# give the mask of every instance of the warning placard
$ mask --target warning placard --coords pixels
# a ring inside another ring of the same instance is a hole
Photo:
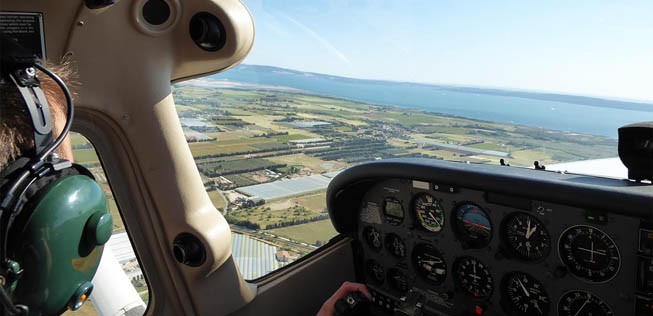
[[[45,46],[43,24],[43,17],[42,13],[30,12],[0,12],[0,32],[1,32],[10,37],[16,39],[21,46],[37,56],[41,59],[45,59]]]

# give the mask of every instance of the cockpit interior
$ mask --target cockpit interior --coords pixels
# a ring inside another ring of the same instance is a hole
[[[423,76],[449,70],[444,56],[466,71],[467,53],[497,49],[503,44],[481,46],[494,29],[480,25],[452,26],[492,17],[509,24],[503,8],[485,8],[463,20],[469,10],[451,3],[450,17],[442,3],[284,2],[224,0],[2,0],[0,4],[3,85],[18,87],[31,116],[36,154],[26,155],[27,166],[2,165],[0,232],[0,300],[4,315],[217,315],[630,316],[653,316],[653,95],[598,97],[584,92],[543,92],[529,86],[502,89],[503,81],[492,84],[450,76],[452,85],[438,84],[447,78]],[[36,120],[51,99],[45,68],[62,64],[74,69],[66,81],[72,99],[66,107],[71,132],[54,132],[54,139],[40,138]],[[98,182],[50,201],[55,189],[13,197],[13,193],[68,168]],[[358,64],[370,62],[370,69],[407,69],[396,81],[356,73]],[[481,31],[464,55],[454,49],[460,43],[446,32]],[[420,46],[401,45],[418,41],[441,54],[422,69],[411,62],[424,57]],[[553,43],[564,34],[584,31],[552,25],[542,38]],[[0,112],[0,132],[13,127],[9,112]],[[53,156],[54,147],[70,146],[73,157]],[[409,41],[402,41],[393,22],[409,29]],[[575,17],[547,11],[563,25]],[[34,181],[12,179],[16,168]],[[625,10],[620,18],[639,17],[637,10]],[[592,76],[569,65],[570,75]],[[51,151],[38,158],[39,141]],[[431,44],[449,39],[452,49]],[[530,8],[516,8],[516,16],[526,16]],[[575,56],[582,60],[592,54],[589,49]],[[541,59],[542,70],[556,60]],[[591,10],[580,4],[568,12]],[[625,68],[646,73],[648,66]],[[0,103],[13,103],[4,91]],[[103,203],[89,197],[107,194]],[[637,19],[650,32],[652,23]],[[616,164],[617,175],[605,175]],[[370,54],[353,49],[365,45]],[[504,85],[529,81],[521,78]],[[653,12],[648,4],[640,12]]]

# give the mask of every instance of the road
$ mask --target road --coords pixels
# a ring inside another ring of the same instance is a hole
[[[234,225],[230,225],[232,231],[237,233],[246,234],[274,245],[280,248],[285,248],[296,249],[302,252],[311,252],[318,248],[309,244],[281,237],[276,236],[272,234],[262,231],[257,231],[248,229],[238,226]]]

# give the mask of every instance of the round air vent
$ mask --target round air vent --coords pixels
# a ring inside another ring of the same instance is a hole
[[[206,253],[204,247],[199,239],[193,235],[188,233],[181,233],[174,240],[172,249],[175,259],[180,263],[193,267],[197,267],[203,264],[206,259]]]
[[[133,15],[136,25],[143,33],[154,36],[162,34],[172,29],[179,19],[181,14],[181,9],[179,0],[135,0],[133,6]]]
[[[189,31],[191,39],[202,49],[208,51],[217,51],[225,45],[226,41],[226,35],[224,26],[218,18],[212,14],[207,12],[201,12],[194,15],[191,19],[189,25]]]
[[[170,17],[170,7],[165,0],[148,0],[144,5],[142,10],[142,14],[146,22],[152,25],[161,25],[165,23]]]

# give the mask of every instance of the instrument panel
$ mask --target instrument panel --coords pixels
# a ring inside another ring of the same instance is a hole
[[[473,184],[444,184],[435,179],[428,181],[422,175],[419,180],[408,178],[375,179],[359,196],[355,235],[358,247],[356,253],[360,281],[367,284],[374,297],[372,303],[374,315],[507,315],[515,316],[653,315],[653,261],[649,249],[653,236],[649,219],[597,207],[586,207],[548,200],[542,191],[537,198],[496,192]]]
[[[371,287],[388,298],[398,300],[412,290],[438,296],[432,303],[433,310],[453,316],[458,306],[468,306],[470,315],[478,310],[504,312],[509,315],[527,316],[564,315],[632,315],[634,305],[628,302],[635,294],[634,271],[637,267],[636,257],[640,220],[611,214],[601,221],[588,219],[587,210],[534,200],[530,209],[525,209],[488,202],[486,192],[457,187],[452,192],[432,189],[436,184],[418,181],[396,179],[383,181],[369,190],[362,202],[360,213],[360,240],[364,240],[365,270],[366,280],[370,279]]]

